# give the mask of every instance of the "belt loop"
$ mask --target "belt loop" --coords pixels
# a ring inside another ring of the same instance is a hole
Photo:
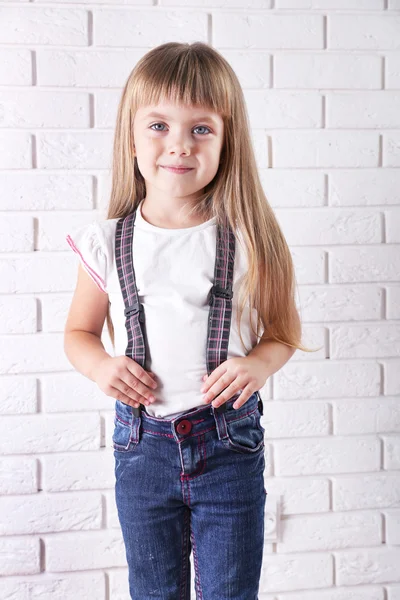
[[[211,405],[211,410],[215,420],[219,440],[227,439],[228,435],[226,422],[225,415],[226,407],[225,403],[220,406],[216,408]]]
[[[140,431],[142,420],[141,415],[142,413],[140,404],[139,407],[131,407],[132,411],[132,415],[131,432],[130,441],[137,444],[140,440]]]

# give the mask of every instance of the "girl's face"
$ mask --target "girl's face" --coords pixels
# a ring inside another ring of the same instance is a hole
[[[215,176],[219,167],[220,156],[223,143],[223,120],[219,114],[200,107],[191,107],[168,103],[162,103],[139,108],[135,115],[133,128],[135,151],[138,167],[146,183],[146,197],[152,196],[154,200],[161,199],[182,198],[193,201],[203,189]],[[181,166],[192,168],[184,173],[173,172],[164,167]]]

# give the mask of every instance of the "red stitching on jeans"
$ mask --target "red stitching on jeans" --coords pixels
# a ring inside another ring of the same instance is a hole
[[[239,420],[247,416],[252,414],[257,411],[258,407],[256,405],[256,408],[251,411],[246,413],[243,415],[241,415],[237,418],[226,420],[227,422],[228,423]]]
[[[189,509],[185,510],[183,523],[182,540],[182,554],[181,577],[181,582],[180,587],[181,591],[180,596],[180,600],[187,600],[187,566],[188,566],[186,558],[188,558],[187,549],[188,551],[188,538],[187,534],[190,527],[188,527],[189,522],[187,517],[190,516]]]

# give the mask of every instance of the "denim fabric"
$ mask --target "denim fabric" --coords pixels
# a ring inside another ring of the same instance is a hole
[[[264,512],[267,493],[264,486],[264,429],[259,421],[263,410],[261,396],[256,391],[240,409],[233,409],[234,398],[217,410],[209,404],[187,411],[169,420],[150,417],[142,407],[141,416],[135,416],[130,405],[116,401],[113,440],[115,463],[115,497],[124,541],[129,572],[129,588],[131,600],[161,599],[166,600],[190,600],[190,552],[193,551],[196,600],[257,600],[264,543]]]

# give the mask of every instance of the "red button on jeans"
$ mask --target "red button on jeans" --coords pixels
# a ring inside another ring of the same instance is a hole
[[[182,434],[186,434],[190,432],[192,428],[192,423],[188,420],[183,420],[179,422],[176,429],[177,429],[178,433]]]

